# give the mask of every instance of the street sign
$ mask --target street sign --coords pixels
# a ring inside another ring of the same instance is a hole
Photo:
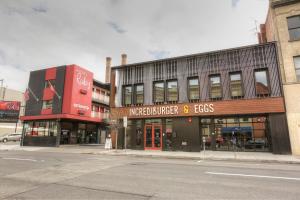
[[[124,116],[123,119],[123,125],[125,129],[127,126],[127,116]]]

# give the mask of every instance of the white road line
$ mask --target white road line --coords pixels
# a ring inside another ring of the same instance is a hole
[[[19,158],[5,157],[4,157],[1,159],[8,160],[14,160],[23,161],[27,161],[38,162],[39,160],[31,159]],[[41,162],[44,162],[44,160],[40,160]]]
[[[277,179],[292,180],[300,181],[300,178],[284,177],[273,176],[259,175],[243,174],[237,174],[229,173],[213,172],[204,172],[207,174],[217,175],[230,176],[235,176],[250,177],[262,178]]]

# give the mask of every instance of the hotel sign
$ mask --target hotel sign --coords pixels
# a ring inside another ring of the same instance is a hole
[[[194,114],[209,113],[213,113],[214,111],[214,104],[210,103],[212,104],[194,104],[193,106],[187,105],[182,106],[184,107],[177,105],[169,105],[151,106],[139,107],[129,108],[129,117],[143,117],[148,116],[146,117],[156,116],[160,116],[165,115],[169,116],[185,114]]]

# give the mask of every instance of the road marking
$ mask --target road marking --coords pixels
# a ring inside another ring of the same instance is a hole
[[[262,178],[277,179],[292,180],[300,181],[300,178],[285,177],[273,176],[259,175],[243,174],[237,174],[229,173],[213,172],[204,172],[207,174],[218,175],[231,176],[235,176],[250,177]]]
[[[38,162],[39,160],[32,159],[18,158],[7,157],[3,157],[2,159],[7,160],[14,160],[23,161],[27,161]],[[44,162],[44,160],[40,160],[40,162]]]

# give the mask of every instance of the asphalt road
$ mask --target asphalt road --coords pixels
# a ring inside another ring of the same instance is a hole
[[[300,199],[300,165],[292,164],[249,163],[216,161],[205,161],[147,158],[127,156],[106,156],[100,155],[56,153],[13,151],[0,151],[0,199],[253,199]]]

